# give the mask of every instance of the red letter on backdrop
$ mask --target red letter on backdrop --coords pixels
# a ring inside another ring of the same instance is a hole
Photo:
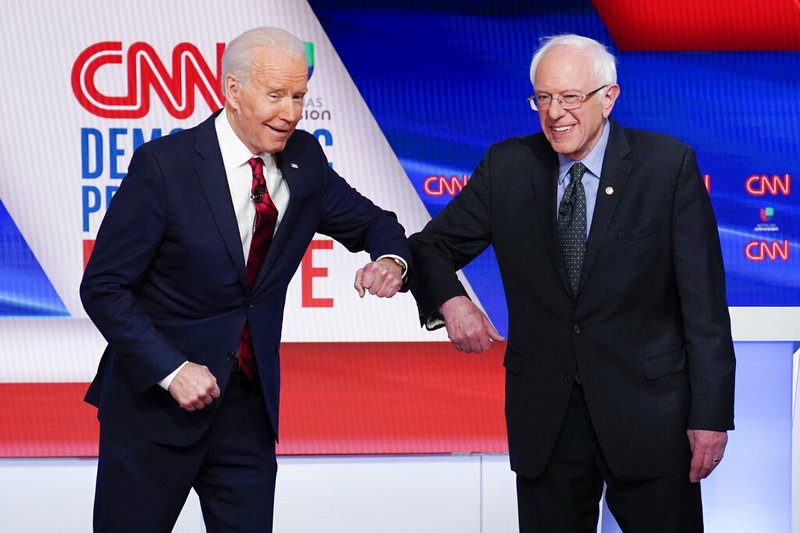
[[[324,267],[313,267],[313,251],[319,249],[325,249],[329,250],[333,249],[333,240],[312,240],[302,260],[301,269],[302,307],[333,307],[334,303],[332,298],[315,298],[313,295],[313,278],[318,277],[328,277],[328,269]]]

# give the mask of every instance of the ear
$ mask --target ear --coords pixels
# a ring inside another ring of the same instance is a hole
[[[229,106],[238,110],[239,104],[239,96],[241,89],[241,85],[232,74],[226,75],[224,84],[225,92],[224,97]]]
[[[603,114],[604,118],[608,118],[620,93],[620,88],[616,83],[605,89],[605,92],[601,102]]]

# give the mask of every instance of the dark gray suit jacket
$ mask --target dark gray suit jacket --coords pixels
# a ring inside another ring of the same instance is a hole
[[[734,359],[720,245],[714,214],[691,148],[670,137],[622,127],[612,123],[577,299],[571,296],[558,242],[556,219],[557,158],[543,134],[507,140],[491,147],[460,194],[411,241],[417,275],[415,291],[423,321],[436,314],[441,303],[454,296],[467,294],[454,274],[492,243],[498,260],[509,311],[508,343],[504,363],[506,370],[506,415],[512,469],[531,478],[541,473],[553,449],[565,413],[575,373],[580,376],[592,421],[609,465],[618,477],[631,480],[688,471],[690,458],[686,429],[728,430],[733,428]]]

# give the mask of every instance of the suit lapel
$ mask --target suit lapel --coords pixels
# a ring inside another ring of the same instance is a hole
[[[228,184],[214,124],[214,120],[219,113],[219,111],[197,127],[197,134],[195,148],[201,158],[196,165],[197,176],[217,226],[219,232],[238,274],[243,286],[247,286],[246,279],[245,262],[242,250],[242,244]],[[197,231],[204,231],[201,227]]]
[[[534,202],[541,226],[543,230],[545,247],[550,255],[562,284],[567,292],[571,293],[567,276],[558,241],[558,231],[556,221],[557,186],[558,172],[558,158],[542,133],[535,137],[533,149],[535,161],[541,162],[542,168],[533,168]]]
[[[610,132],[608,144],[604,158],[601,178],[597,194],[594,213],[582,270],[581,286],[587,278],[610,223],[619,200],[623,192],[625,184],[631,171],[632,165],[627,159],[630,149],[624,129],[609,119]]]

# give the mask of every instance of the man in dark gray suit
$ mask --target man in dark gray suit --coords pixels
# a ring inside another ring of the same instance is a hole
[[[509,329],[506,353],[506,411],[511,467],[516,473],[521,532],[595,531],[604,482],[608,506],[625,531],[702,531],[703,525],[699,483],[723,460],[728,430],[733,429],[734,359],[720,246],[714,214],[691,148],[671,137],[622,127],[608,118],[619,94],[614,57],[599,42],[572,34],[547,39],[531,60],[532,105],[538,113],[543,133],[507,140],[491,147],[462,192],[421,232],[411,237],[421,318],[430,328],[444,323],[456,349],[473,353],[488,349],[492,342],[503,340],[480,309],[468,298],[455,273],[491,244],[496,252],[509,309]]]

